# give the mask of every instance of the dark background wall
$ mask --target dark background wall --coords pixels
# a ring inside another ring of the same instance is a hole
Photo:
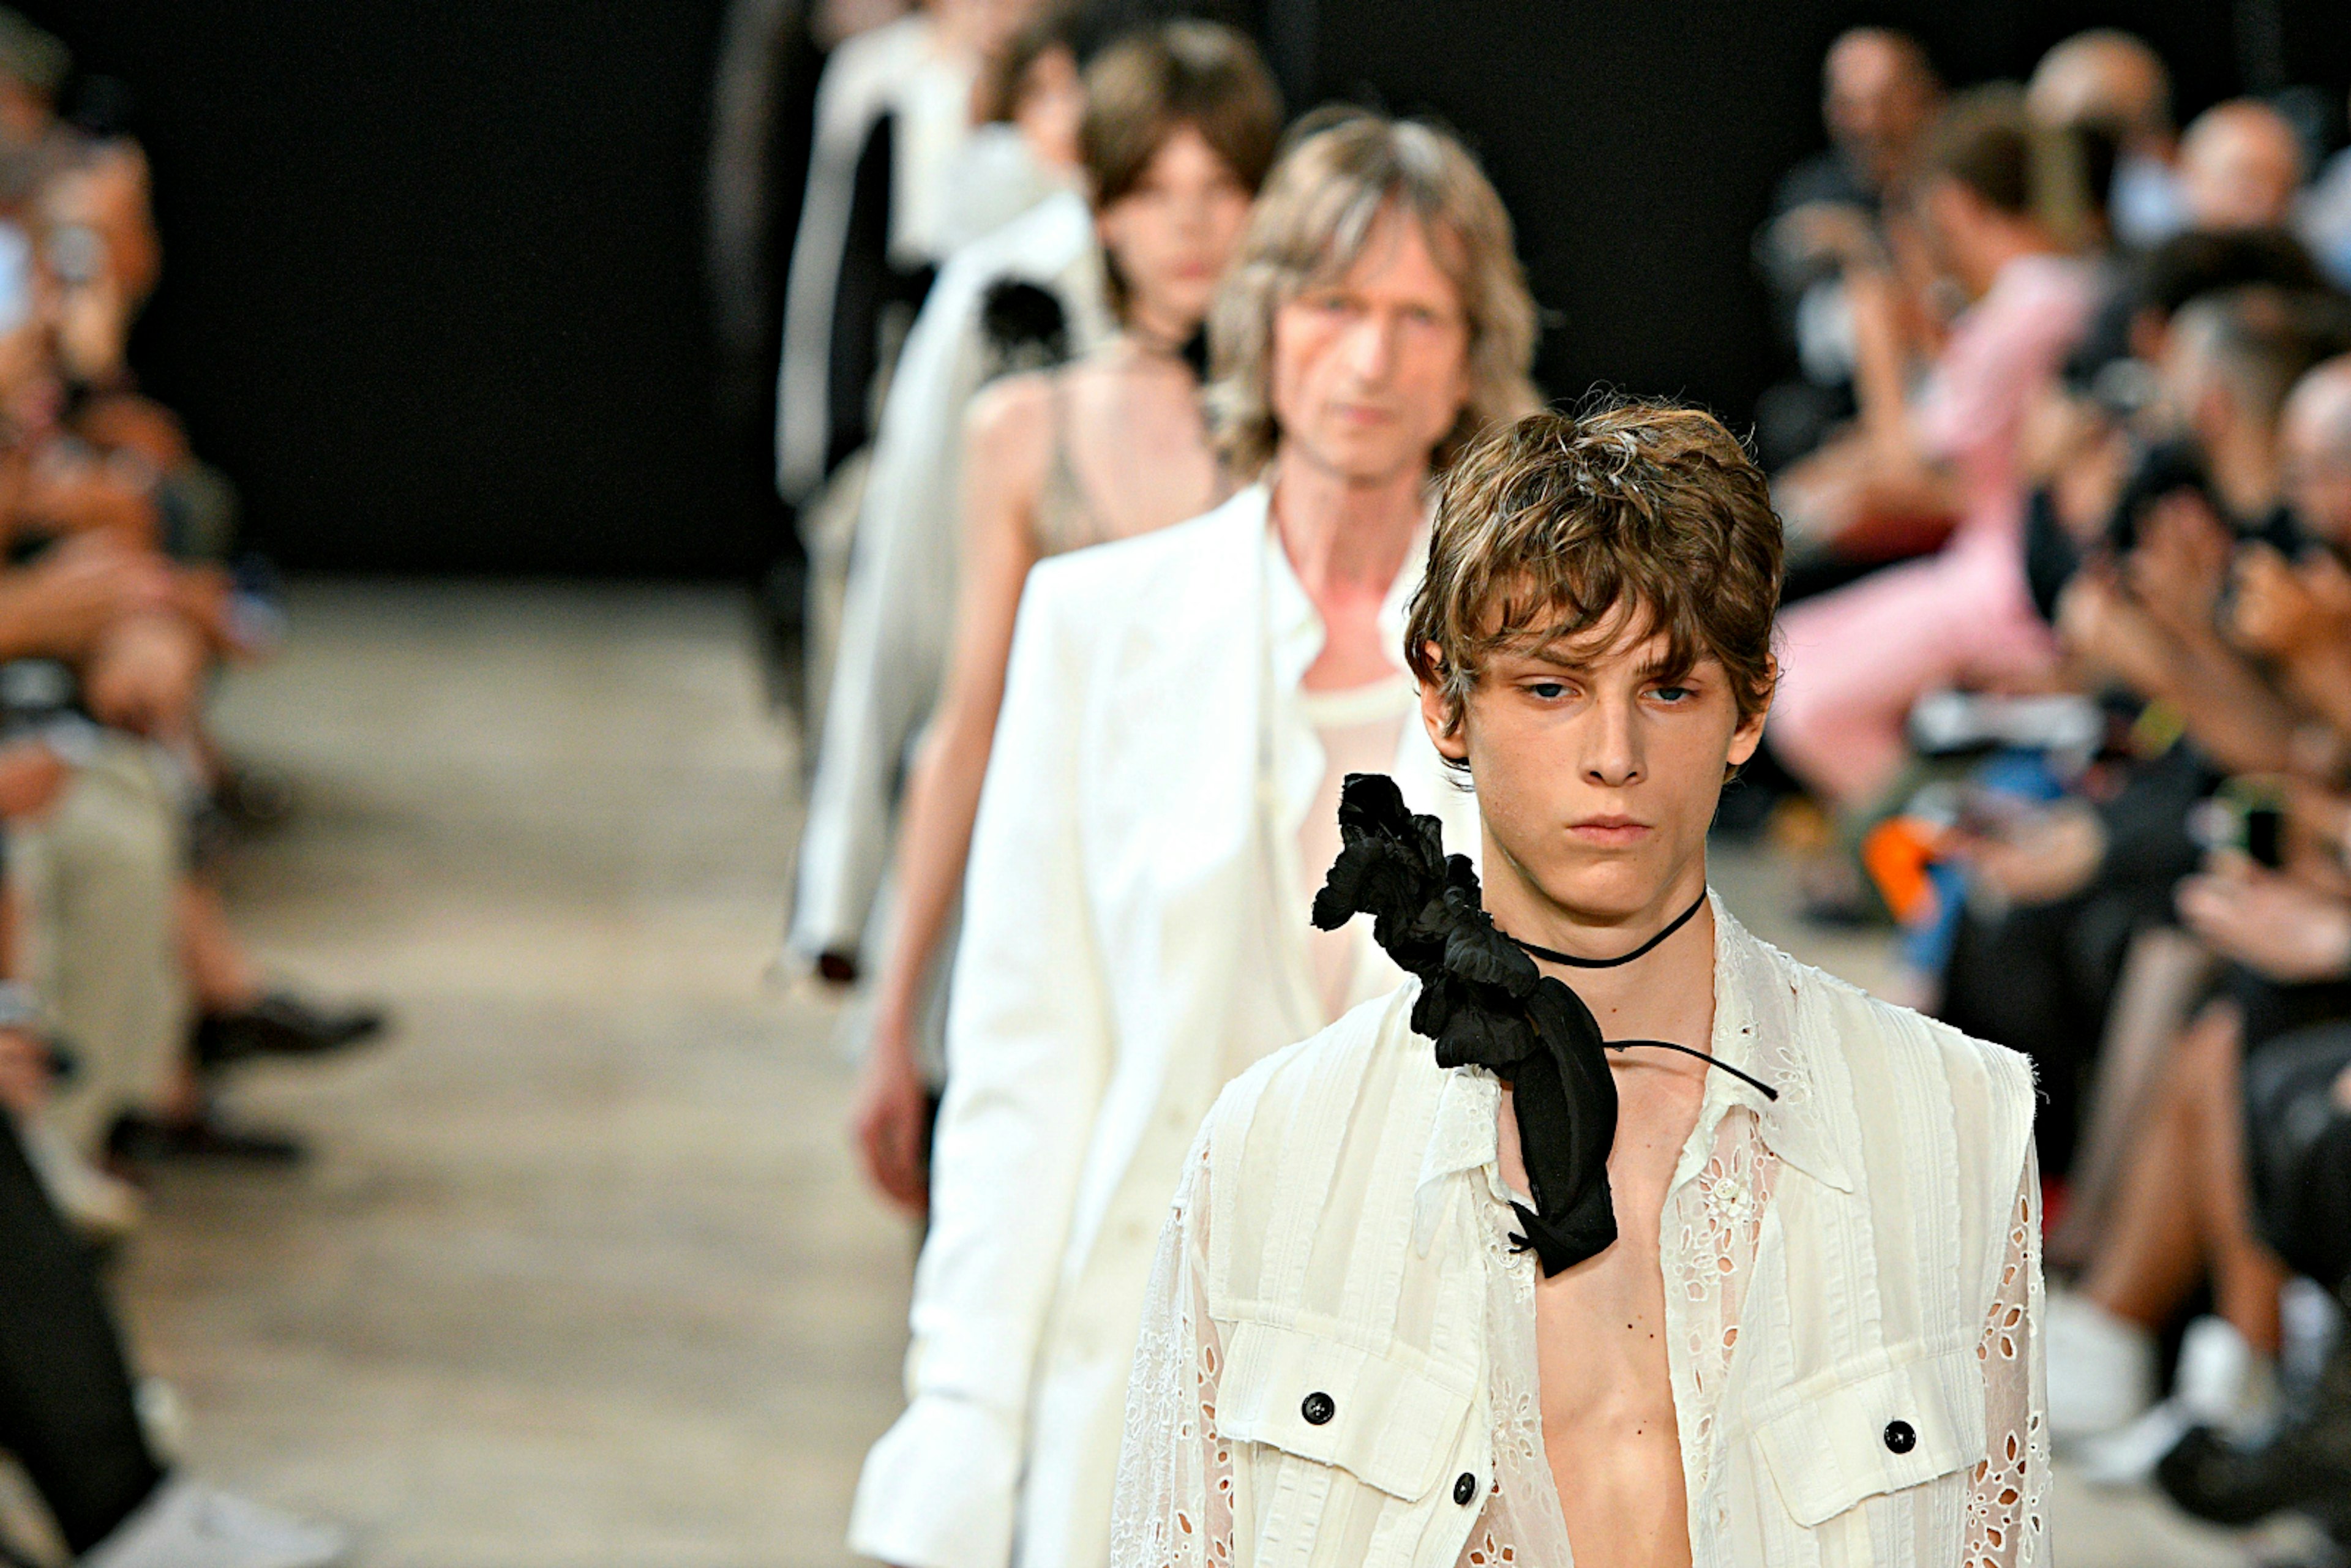
[[[412,570],[708,573],[738,570],[758,552],[745,520],[724,504],[699,254],[703,145],[719,0],[27,0],[18,7],[72,44],[82,68],[119,76],[134,90],[136,126],[155,168],[165,277],[133,346],[148,387],[183,413],[200,449],[240,485],[253,539],[289,564]]]
[[[201,448],[244,487],[253,540],[292,565],[371,570],[704,575],[753,572],[772,550],[773,518],[741,500],[759,486],[755,456],[719,432],[700,260],[702,161],[719,0],[22,0],[21,8],[72,43],[84,68],[128,81],[157,175],[166,274],[134,349],[150,388],[185,414]],[[1911,27],[1955,82],[2022,74],[2047,43],[2092,22],[2121,23],[2149,36],[2172,63],[2182,117],[2255,79],[2321,83],[2339,100],[2351,78],[2351,30],[2340,2],[1960,0],[1857,7],[1806,0],[1269,0],[1263,10],[1296,97],[1345,96],[1445,119],[1479,148],[1513,209],[1538,296],[1555,313],[1538,370],[1554,394],[1599,383],[1698,398],[1743,421],[1776,356],[1748,261],[1748,242],[1782,168],[1819,143],[1816,73],[1821,48],[1842,25],[1878,19]]]

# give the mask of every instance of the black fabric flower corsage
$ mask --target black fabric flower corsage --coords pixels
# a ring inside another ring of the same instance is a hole
[[[1617,1235],[1606,1168],[1617,1120],[1617,1097],[1598,1022],[1581,998],[1497,930],[1481,904],[1478,877],[1466,855],[1446,856],[1438,819],[1409,812],[1394,780],[1380,774],[1353,774],[1344,780],[1339,811],[1343,847],[1312,905],[1312,922],[1320,929],[1335,930],[1360,912],[1373,915],[1374,939],[1422,985],[1411,1020],[1416,1031],[1433,1040],[1440,1067],[1484,1067],[1509,1082],[1535,1207],[1512,1203],[1522,1229],[1514,1243],[1535,1252],[1547,1277],[1611,1246]]]

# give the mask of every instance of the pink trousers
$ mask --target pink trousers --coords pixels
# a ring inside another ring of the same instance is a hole
[[[1781,674],[1768,723],[1769,740],[1781,762],[1804,782],[1840,806],[1865,803],[1890,785],[1907,756],[1904,726],[1917,699],[1938,689],[2030,685],[2048,675],[2057,653],[2053,636],[2032,606],[2018,542],[2006,529],[1987,529],[1959,537],[1935,557],[1888,568],[1856,583],[1792,606],[1779,619]]]

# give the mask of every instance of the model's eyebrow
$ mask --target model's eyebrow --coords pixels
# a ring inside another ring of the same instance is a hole
[[[1587,673],[1593,668],[1595,655],[1589,652],[1581,652],[1554,642],[1521,650],[1520,655],[1573,674]],[[1667,676],[1680,678],[1689,674],[1689,668],[1677,669],[1668,656],[1659,653],[1645,661],[1635,673],[1643,679]]]

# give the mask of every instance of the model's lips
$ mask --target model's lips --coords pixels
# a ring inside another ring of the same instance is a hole
[[[1637,842],[1652,831],[1650,825],[1626,816],[1610,815],[1583,819],[1567,825],[1567,832],[1582,841],[1597,846],[1622,846]]]

